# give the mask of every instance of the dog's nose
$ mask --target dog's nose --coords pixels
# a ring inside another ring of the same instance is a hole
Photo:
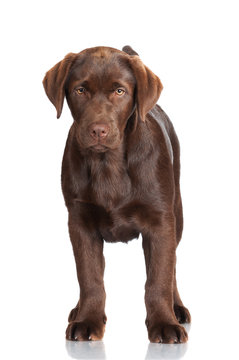
[[[102,139],[106,137],[108,137],[107,136],[109,132],[109,126],[106,126],[108,125],[101,123],[103,124],[93,123],[90,127],[89,132],[90,130],[90,135],[95,139],[100,138],[98,139]]]

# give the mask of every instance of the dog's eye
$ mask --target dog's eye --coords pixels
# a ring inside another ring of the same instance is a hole
[[[81,87],[77,89],[76,92],[81,95],[82,94],[85,92],[85,88],[83,87]]]
[[[119,96],[120,96],[124,95],[125,91],[123,89],[119,88],[117,89],[116,89],[115,93]]]

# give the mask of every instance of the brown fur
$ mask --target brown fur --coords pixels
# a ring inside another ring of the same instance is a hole
[[[56,108],[58,117],[60,116],[65,95],[74,120],[69,132],[62,164],[62,188],[69,215],[69,231],[74,253],[80,290],[80,300],[69,316],[69,323],[65,337],[70,340],[97,340],[103,337],[106,320],[105,311],[105,293],[103,279],[104,269],[103,242],[128,241],[142,234],[147,276],[145,288],[145,300],[147,312],[146,324],[148,329],[149,340],[153,342],[174,343],[185,342],[188,334],[179,323],[190,322],[190,314],[183,305],[176,286],[176,248],[181,238],[183,224],[183,220],[179,181],[180,170],[179,153],[179,143],[172,124],[167,116],[156,103],[162,89],[162,85],[158,77],[143,64],[135,51],[126,46],[122,51],[111,48],[99,47],[85,50],[78,54],[69,54],[46,74],[43,83],[47,95]]]

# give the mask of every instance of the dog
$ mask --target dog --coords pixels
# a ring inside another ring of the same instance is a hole
[[[146,324],[150,342],[169,343],[185,343],[189,337],[182,323],[189,323],[191,318],[188,309],[183,305],[177,289],[176,278],[176,248],[181,238],[183,226],[183,217],[180,190],[180,151],[178,139],[173,126],[165,112],[156,104],[163,87],[160,80],[140,59],[137,53],[129,46],[125,46],[122,51],[108,47],[96,47],[87,49],[79,53],[70,53],[46,73],[43,83],[46,94],[57,110],[57,119],[61,115],[64,99],[66,99],[74,121],[70,129],[65,148],[62,165],[62,189],[69,216],[68,220],[69,232],[75,258],[80,291],[80,299],[74,309],[70,312],[68,326],[66,330],[66,339],[78,341],[99,340],[103,338],[107,318],[105,314],[104,264],[103,247],[104,242],[127,242],[142,235],[146,267],[147,280],[145,286]]]

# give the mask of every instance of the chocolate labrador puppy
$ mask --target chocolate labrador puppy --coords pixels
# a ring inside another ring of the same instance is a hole
[[[181,301],[177,288],[175,273],[176,258],[175,251],[181,237],[183,225],[183,219],[179,180],[180,173],[179,144],[172,124],[167,116],[156,103],[162,90],[161,80],[142,63],[137,53],[128,46],[121,51],[107,47],[98,47],[87,49],[79,53],[70,53],[46,73],[43,83],[47,95],[57,110],[57,118],[60,117],[65,96],[74,120],[69,132],[62,164],[62,188],[69,215],[69,231],[74,253],[80,290],[80,299],[76,306],[70,313],[66,336],[67,340],[102,340],[106,324],[105,305],[105,292],[103,279],[104,269],[103,242],[127,242],[142,234],[147,276],[145,288],[145,300],[147,312],[146,324],[150,342],[179,343],[187,341],[187,334],[181,323],[190,322],[190,314]]]

